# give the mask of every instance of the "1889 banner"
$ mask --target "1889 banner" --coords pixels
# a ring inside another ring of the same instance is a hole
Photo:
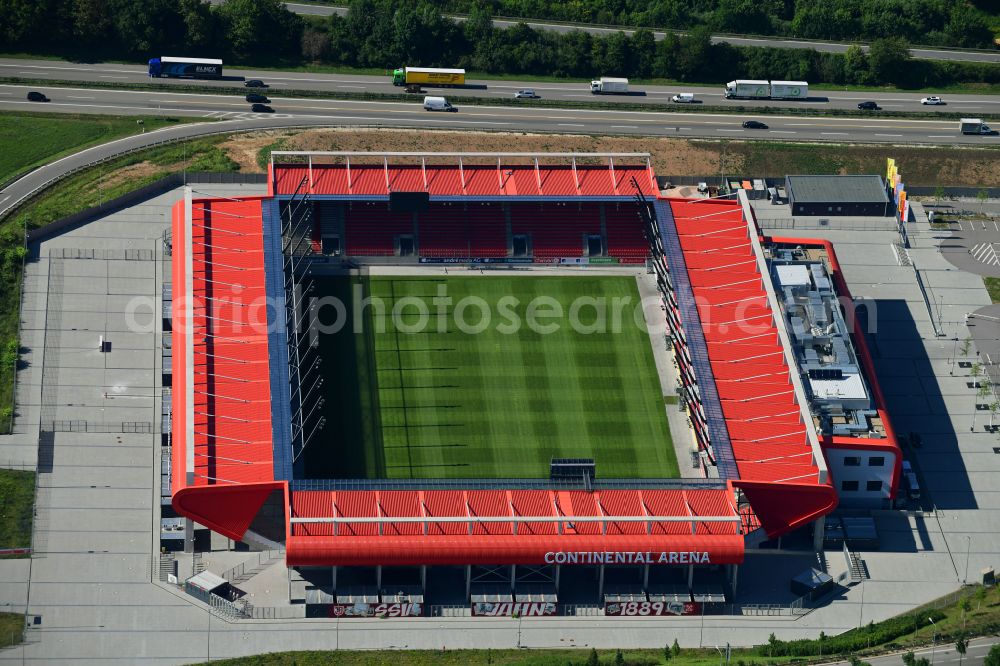
[[[693,602],[673,602],[657,601],[653,602],[642,601],[638,602],[609,602],[605,604],[605,615],[612,616],[653,616],[676,615],[697,615],[700,611],[700,604]]]

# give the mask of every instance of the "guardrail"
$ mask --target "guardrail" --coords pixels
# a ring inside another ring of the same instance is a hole
[[[182,136],[169,138],[118,151],[100,158],[96,158],[78,166],[49,178],[25,194],[9,204],[7,208],[0,212],[0,221],[12,214],[44,190],[58,182],[74,174],[133,153],[139,152],[162,146],[204,137],[228,134],[238,134],[275,129],[302,129],[319,127],[319,124],[291,124],[268,127],[240,128],[242,127],[220,129],[203,132],[190,136]],[[22,176],[19,180],[38,170],[37,169]],[[96,146],[85,150],[94,150],[103,146]]]

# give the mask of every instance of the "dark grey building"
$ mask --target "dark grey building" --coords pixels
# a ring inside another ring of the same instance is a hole
[[[877,175],[786,175],[786,188],[792,215],[811,216],[892,216],[895,211],[895,206],[887,193],[883,179]]]

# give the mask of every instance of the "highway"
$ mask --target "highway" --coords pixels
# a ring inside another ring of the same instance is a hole
[[[712,106],[753,106],[818,110],[829,109],[856,109],[860,101],[874,100],[887,111],[924,112],[930,116],[944,112],[983,116],[1000,115],[1000,95],[944,95],[945,105],[933,106],[919,104],[925,93],[877,93],[850,91],[811,91],[811,97],[802,101],[770,101],[728,100],[724,98],[724,86],[708,87],[678,86],[632,86],[643,95],[594,95],[589,92],[589,81],[541,82],[523,82],[500,80],[469,80],[469,87],[458,89],[441,89],[425,86],[426,91],[433,93],[490,98],[513,97],[514,91],[530,87],[544,100],[599,101],[603,103],[646,103],[669,104],[671,96],[679,92],[693,92],[699,101]],[[242,80],[149,79],[146,65],[127,65],[107,63],[77,63],[55,60],[0,59],[0,77],[10,77],[121,84],[154,82],[168,90],[172,86],[193,85],[244,90]],[[402,88],[392,85],[390,75],[374,76],[301,72],[278,72],[224,68],[224,75],[235,78],[260,78],[269,85],[268,95],[279,94],[282,89],[361,93],[401,94]]]
[[[818,51],[839,53],[846,52],[852,43],[838,42],[807,41],[790,39],[759,37],[749,37],[726,35],[716,35],[712,37],[713,43],[728,43],[738,46],[751,46],[775,48],[810,48]],[[910,48],[911,57],[923,59],[1000,63],[1000,52],[983,50],[979,51],[966,50],[938,49],[927,47]],[[598,35],[603,35],[619,31],[621,28],[564,22],[550,22],[534,20],[529,20],[524,22],[533,29],[559,32],[563,33],[578,30]],[[346,14],[346,8],[286,1],[285,5],[292,11],[299,14],[325,16],[336,13],[342,15]],[[507,28],[515,25],[517,21],[506,19],[494,19],[494,27]],[[654,38],[661,41],[666,33],[654,30]],[[462,21],[463,17],[451,15],[452,20]],[[865,51],[869,48],[866,44],[858,42]],[[623,30],[626,34],[630,35],[635,31]],[[216,4],[222,0],[210,0]]]
[[[551,133],[645,135],[694,138],[886,143],[893,144],[956,144],[978,146],[1000,146],[1000,136],[964,136],[958,133],[958,121],[781,116],[767,116],[601,110],[555,109],[541,107],[467,106],[454,113],[432,113],[423,110],[419,97],[410,102],[355,101],[284,97],[276,91],[270,92],[274,114],[253,114],[244,99],[231,95],[195,94],[78,88],[41,88],[52,100],[45,104],[26,101],[27,86],[1,85],[0,90],[0,109],[130,115],[162,115],[247,120],[288,120],[305,119],[336,125],[369,125],[450,129],[481,129]],[[742,121],[753,118],[768,124],[768,129],[743,129]]]

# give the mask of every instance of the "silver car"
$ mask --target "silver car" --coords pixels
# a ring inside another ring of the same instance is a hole
[[[538,99],[540,98],[533,89],[523,89],[518,91],[514,94],[515,99],[520,99],[524,98],[529,99]]]

